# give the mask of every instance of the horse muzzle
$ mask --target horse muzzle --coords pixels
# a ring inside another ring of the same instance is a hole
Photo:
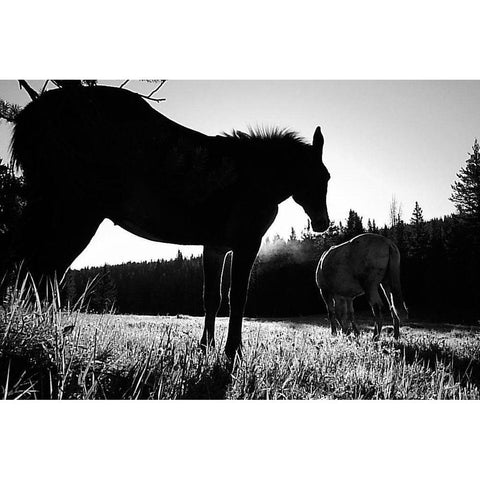
[[[321,219],[316,219],[311,221],[312,228],[314,232],[321,233],[325,231],[329,228],[330,224],[330,222],[328,218],[319,218]]]

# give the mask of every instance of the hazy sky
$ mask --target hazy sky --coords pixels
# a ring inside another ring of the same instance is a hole
[[[321,125],[325,139],[324,161],[332,176],[328,197],[329,214],[334,221],[344,220],[351,207],[365,218],[374,218],[379,225],[387,222],[390,202],[393,194],[402,205],[405,221],[410,218],[416,200],[420,203],[426,218],[448,214],[454,210],[449,198],[456,173],[464,164],[475,138],[480,136],[480,81],[191,81],[169,80],[158,94],[168,100],[152,106],[179,123],[207,134],[211,134],[258,125],[288,127],[310,140],[317,125]],[[179,250],[177,246],[152,242],[136,237],[105,220],[88,247],[74,263],[73,267],[172,257]],[[302,209],[290,199],[281,205],[279,215],[270,230],[270,236],[276,232],[287,237],[292,226],[301,231],[308,220]],[[24,105],[29,97],[12,81],[0,81],[0,98]],[[0,125],[0,157],[6,158],[11,128],[3,121]],[[149,92],[153,87],[146,83],[130,82],[127,87],[135,91]],[[184,253],[201,253],[200,247],[180,247]],[[44,82],[31,82],[38,89]]]

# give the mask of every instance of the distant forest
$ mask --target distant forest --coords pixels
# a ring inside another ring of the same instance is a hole
[[[326,311],[315,283],[315,270],[322,253],[328,248],[364,232],[378,233],[394,240],[398,246],[402,256],[402,282],[405,298],[410,310],[412,319],[430,318],[434,316],[445,321],[468,322],[477,320],[480,303],[480,279],[479,230],[475,224],[456,214],[424,221],[421,206],[416,204],[410,222],[404,222],[395,201],[391,205],[391,225],[378,228],[374,221],[368,220],[366,226],[355,210],[350,210],[346,223],[333,224],[327,233],[320,235],[314,234],[308,225],[299,235],[293,230],[287,241],[277,236],[264,242],[252,271],[246,315],[274,317],[318,314]],[[175,259],[90,268],[70,272],[66,284],[69,300],[72,304],[85,289],[89,279],[96,277],[96,284],[89,298],[88,308],[92,311],[114,310],[120,313],[155,314],[179,314],[202,315],[202,257],[185,258],[180,251]],[[224,275],[224,294],[220,315],[228,315],[228,276],[226,267]],[[357,309],[368,308],[364,300],[358,299]]]

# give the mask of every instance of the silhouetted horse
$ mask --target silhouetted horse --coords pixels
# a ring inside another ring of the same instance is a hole
[[[408,312],[403,299],[400,281],[400,255],[397,246],[390,240],[380,235],[365,233],[337,246],[332,247],[322,255],[317,268],[316,281],[328,310],[328,315],[331,325],[332,333],[336,334],[337,320],[344,332],[348,331],[347,323],[350,322],[350,326],[357,335],[358,329],[354,320],[353,299],[360,295],[365,294],[371,307],[375,322],[374,333],[374,340],[379,338],[383,322],[382,313],[383,304],[379,292],[379,286],[381,286],[387,300],[393,321],[395,338],[399,338],[399,324],[401,315],[402,321],[408,317]]]
[[[315,131],[313,145],[309,145],[295,133],[283,130],[244,133],[238,132],[211,137],[177,124],[159,113],[137,94],[117,88],[97,86],[48,91],[32,102],[17,116],[12,142],[12,159],[23,170],[29,195],[23,225],[15,239],[17,258],[24,258],[26,266],[36,278],[45,275],[62,274],[87,245],[103,219],[108,218],[130,232],[150,240],[180,244],[204,245],[204,289],[205,327],[201,342],[203,346],[214,344],[214,322],[221,301],[220,284],[226,252],[233,251],[230,297],[230,319],[226,352],[231,359],[241,346],[241,327],[251,268],[259,249],[262,237],[276,217],[279,203],[292,196],[309,215],[314,231],[323,231],[329,227],[326,199],[329,174],[322,161],[323,137],[319,127]]]

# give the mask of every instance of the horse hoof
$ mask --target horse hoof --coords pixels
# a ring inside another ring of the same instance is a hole
[[[232,347],[226,346],[225,349],[225,354],[229,362],[234,363],[237,358],[240,359],[242,358],[242,354],[241,347]]]

